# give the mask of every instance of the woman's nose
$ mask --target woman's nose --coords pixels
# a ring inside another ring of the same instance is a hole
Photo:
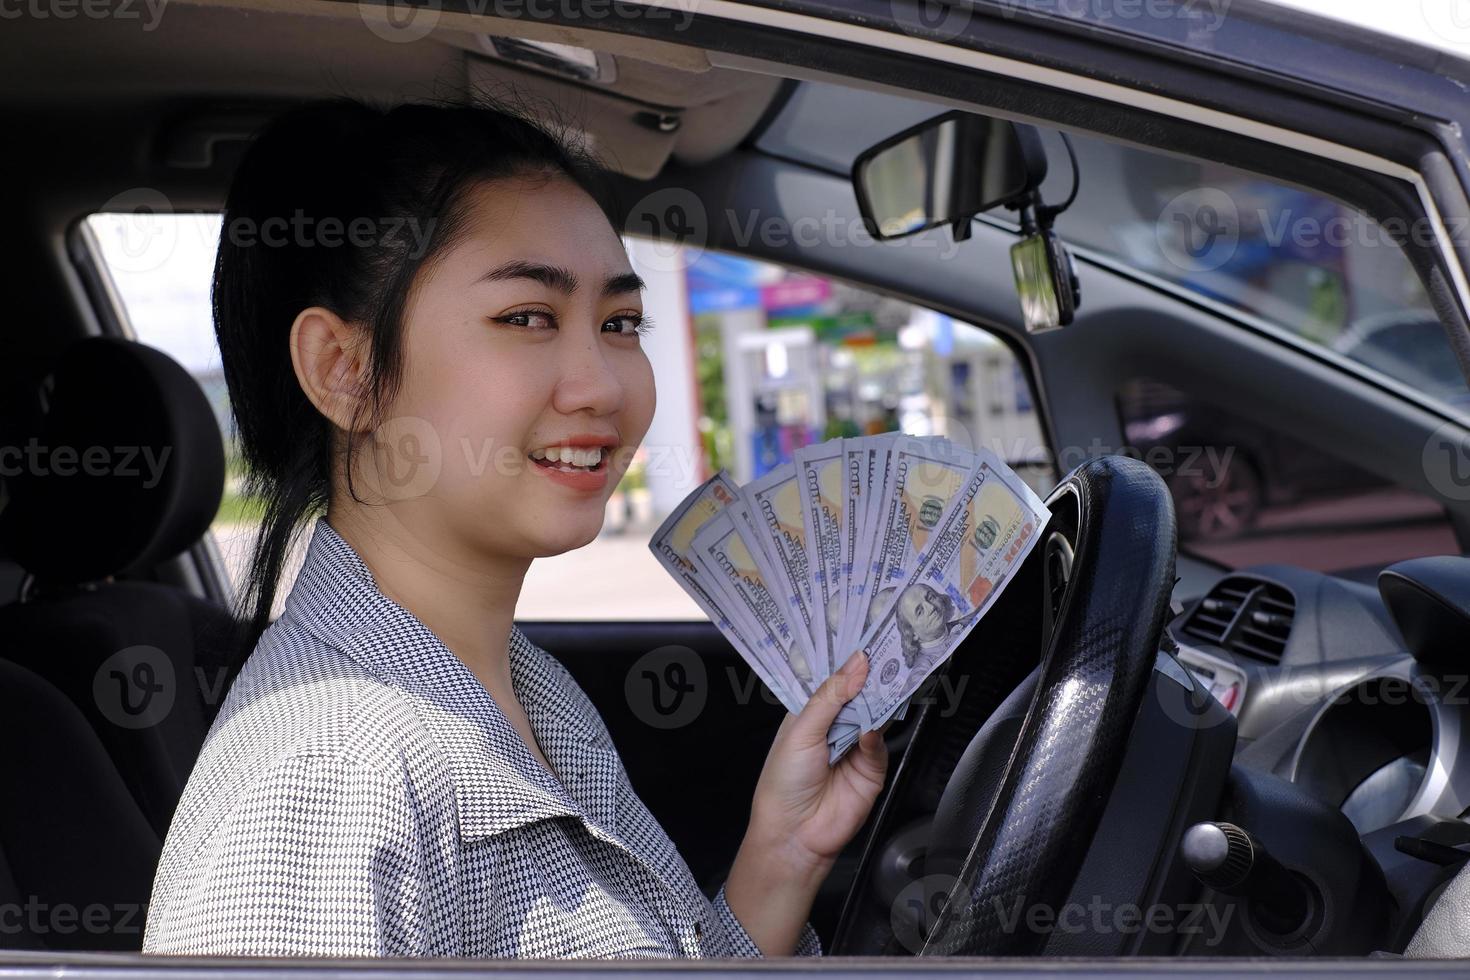
[[[578,338],[563,345],[561,374],[554,392],[553,408],[566,415],[589,409],[595,415],[608,414],[620,408],[623,402],[624,390],[622,379],[609,361],[603,346],[596,338],[590,341]]]

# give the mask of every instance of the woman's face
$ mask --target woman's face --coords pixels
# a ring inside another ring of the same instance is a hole
[[[390,498],[392,515],[414,534],[474,552],[527,559],[572,550],[593,540],[602,526],[605,504],[650,424],[655,404],[654,375],[640,342],[641,285],[614,230],[593,200],[567,177],[515,178],[481,184],[468,195],[472,214],[462,239],[422,273],[405,311],[403,383],[376,434],[374,484]]]

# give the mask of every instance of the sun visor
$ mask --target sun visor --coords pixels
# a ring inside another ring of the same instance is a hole
[[[471,56],[467,60],[467,77],[471,92],[491,98],[505,98],[538,111],[552,106],[551,119],[565,129],[565,135],[580,139],[610,169],[636,179],[650,179],[658,175],[674,149],[684,112],[679,108],[654,105],[610,95],[584,86],[537,73],[517,71],[493,60]]]

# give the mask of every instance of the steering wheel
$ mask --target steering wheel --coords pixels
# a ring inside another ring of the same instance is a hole
[[[1038,953],[1047,937],[1006,917],[1009,910],[1038,905],[1057,910],[1066,901],[1102,817],[1160,648],[1175,576],[1176,528],[1170,496],[1162,479],[1139,459],[1109,455],[1088,461],[1070,473],[1046,500],[1053,515],[1037,547],[986,620],[996,619],[1000,629],[977,628],[947,666],[952,676],[967,669],[982,689],[990,674],[1009,675],[1002,688],[1013,691],[997,708],[992,699],[978,733],[975,717],[932,698],[921,710],[874,823],[833,944],[836,954],[1019,955]],[[1033,669],[1037,644],[1017,629],[1040,620],[1041,662]],[[1030,661],[1007,654],[1007,646],[1031,649]],[[1012,690],[1015,675],[1029,669],[1029,676]],[[927,808],[933,821],[911,819]]]

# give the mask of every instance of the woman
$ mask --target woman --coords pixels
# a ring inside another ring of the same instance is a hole
[[[724,886],[711,902],[632,788],[600,717],[566,671],[513,627],[512,615],[529,562],[592,542],[608,497],[650,424],[655,398],[637,278],[599,196],[591,161],[516,114],[483,108],[406,106],[384,113],[351,101],[308,105],[273,122],[246,151],[229,194],[213,284],[216,327],[252,492],[267,506],[247,589],[250,652],[222,704],[173,819],[155,881],[143,950],[158,953],[506,956],[729,956],[820,952],[806,919],[817,887],[865,818],[882,784],[887,757],[875,733],[830,769],[824,733],[842,705],[859,690],[868,665],[857,654],[778,732],[756,790],[746,835]],[[266,627],[290,539],[310,522],[310,546],[281,618]]]

